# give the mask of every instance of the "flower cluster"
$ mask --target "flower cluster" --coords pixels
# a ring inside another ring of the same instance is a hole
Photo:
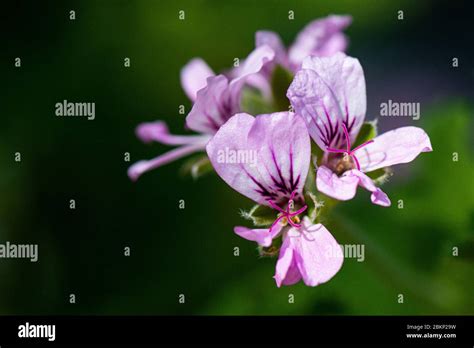
[[[341,268],[343,261],[342,253],[333,252],[341,247],[325,226],[321,223],[320,208],[326,200],[343,201],[353,199],[359,185],[370,192],[372,203],[386,207],[391,205],[390,199],[377,185],[383,183],[390,166],[411,161],[422,152],[432,151],[429,137],[422,129],[415,127],[402,127],[377,136],[374,122],[364,122],[366,110],[366,90],[363,70],[358,60],[344,54],[348,40],[342,31],[352,22],[350,16],[331,16],[310,22],[298,35],[292,46],[286,49],[278,35],[274,32],[260,31],[256,33],[256,48],[241,65],[217,76],[202,59],[192,59],[181,71],[181,81],[184,90],[194,104],[186,119],[186,127],[200,134],[189,136],[170,135],[164,122],[160,121],[139,125],[136,132],[138,137],[146,142],[154,141],[179,147],[152,160],[137,162],[129,168],[128,175],[133,181],[145,172],[188,154],[205,150],[214,170],[231,187],[257,204],[252,210],[242,214],[254,222],[254,227],[235,227],[234,232],[243,238],[258,243],[261,255],[279,255],[274,276],[277,286],[295,284],[302,279],[307,286],[315,286],[331,279]],[[248,100],[259,101],[252,108]]]

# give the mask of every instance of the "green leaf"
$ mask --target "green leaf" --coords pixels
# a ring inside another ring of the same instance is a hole
[[[212,165],[207,156],[199,154],[199,155],[194,156],[185,162],[181,168],[180,172],[182,175],[186,175],[190,174],[195,180],[213,171]]]
[[[242,91],[241,103],[241,107],[242,111],[248,113],[252,115],[257,115],[261,114],[270,113],[274,111],[270,101],[264,98],[261,93],[257,89],[253,88],[244,88]]]
[[[377,136],[377,122],[375,119],[374,121],[366,122],[362,125],[359,132],[355,142],[352,146],[354,148],[365,142],[370,140]]]
[[[282,66],[278,65],[274,69],[271,78],[272,96],[273,94],[274,103],[277,111],[283,111],[288,110],[290,105],[289,101],[286,96],[287,90],[293,79],[293,74]]]
[[[270,225],[275,221],[276,217],[275,210],[267,206],[261,205],[255,205],[249,212],[243,211],[241,213],[242,217],[252,221],[255,226],[266,226]]]

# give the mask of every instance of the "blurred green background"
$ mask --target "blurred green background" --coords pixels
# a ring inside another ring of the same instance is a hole
[[[474,314],[474,226],[473,89],[472,6],[469,2],[359,1],[170,1],[12,1],[2,4],[0,167],[0,243],[39,243],[39,261],[0,259],[0,314],[434,314]],[[250,209],[252,202],[234,192],[213,173],[197,181],[178,174],[184,161],[173,163],[147,174],[133,184],[125,174],[129,165],[137,160],[151,158],[170,149],[162,145],[144,145],[134,136],[134,129],[139,122],[165,119],[173,133],[184,133],[184,116],[177,112],[180,104],[191,106],[180,87],[179,70],[191,57],[202,56],[216,72],[229,67],[235,57],[245,57],[254,47],[254,32],[263,28],[278,32],[288,46],[308,21],[333,13],[353,15],[353,23],[346,32],[351,41],[348,53],[360,59],[366,75],[368,102],[367,119],[378,118],[381,101],[421,102],[421,119],[379,117],[380,132],[408,124],[422,127],[429,133],[435,152],[420,155],[413,163],[395,167],[395,174],[383,188],[394,204],[389,209],[371,205],[368,193],[360,189],[356,199],[338,206],[324,222],[340,243],[365,243],[365,262],[347,259],[341,271],[328,283],[312,289],[301,284],[277,289],[273,277],[276,259],[259,259],[255,244],[237,237],[232,231],[235,225],[249,225],[239,215],[239,208]],[[55,103],[64,101],[96,102],[96,119],[55,117]],[[22,57],[22,68],[14,68],[14,58]],[[178,21],[178,10],[185,10],[186,20]],[[452,68],[452,57],[459,57],[459,68]],[[69,210],[69,199],[76,199],[76,210]],[[14,152],[21,152],[22,162],[14,162]],[[69,10],[76,10],[76,21],[69,20]],[[397,20],[397,10],[404,10],[404,21]],[[131,58],[131,68],[122,66],[125,57]],[[124,152],[131,152],[131,163],[124,162]],[[124,247],[131,247],[131,257],[124,257]],[[288,294],[295,294],[295,304],[288,304]],[[186,295],[186,304],[177,303],[181,293]],[[70,293],[76,294],[76,304],[69,304]],[[459,257],[452,256],[452,247],[459,247]],[[404,209],[397,209],[397,200],[404,200]],[[289,9],[296,13],[293,21],[288,20]],[[459,161],[452,162],[453,151],[459,153]],[[234,247],[240,247],[240,257],[233,256]],[[398,304],[398,294],[404,294],[404,304]],[[185,199],[185,209],[178,209],[180,200]]]

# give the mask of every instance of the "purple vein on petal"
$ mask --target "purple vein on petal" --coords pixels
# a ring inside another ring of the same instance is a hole
[[[204,114],[207,119],[208,122],[210,127],[216,131],[219,130],[220,127],[213,118],[209,115],[207,111],[203,111]]]
[[[218,102],[218,101],[214,95],[214,101],[217,106],[218,110],[218,113],[223,124],[227,121],[229,117],[231,112],[230,109],[231,109],[229,105],[228,104],[228,100],[224,98],[223,98],[222,102]]]
[[[333,129],[333,127],[332,123],[330,119],[330,116],[324,103],[321,103],[327,120],[329,124],[330,134],[331,134],[330,139],[332,140],[334,135],[335,129]]]
[[[271,153],[273,162],[277,171],[278,175],[279,176],[282,188],[287,192],[289,192],[291,191],[287,188],[285,179],[284,179],[282,174],[281,169],[278,164],[276,160],[276,158],[273,147],[270,149]]]
[[[290,190],[293,191],[295,190],[294,179],[293,160],[293,147],[291,142],[290,144],[289,152],[290,170]]]
[[[273,192],[268,191],[265,187],[248,172],[242,164],[241,166],[241,168],[246,174],[260,189],[261,190],[254,190],[258,193],[265,197],[270,198],[268,199],[273,199],[277,197],[277,195]]]

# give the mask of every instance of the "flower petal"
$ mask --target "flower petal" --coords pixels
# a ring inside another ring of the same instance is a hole
[[[143,160],[135,163],[129,167],[128,171],[128,175],[131,180],[135,181],[144,173],[151,170],[159,167],[166,164],[192,153],[200,151],[205,148],[205,143],[196,143],[198,144],[187,145],[174,149],[168,152],[153,159],[149,160]]]
[[[342,119],[342,113],[338,101],[332,91],[324,81],[315,71],[307,69],[302,69],[296,75],[288,90],[287,95],[296,113],[302,116],[307,125],[309,133],[313,139],[324,151],[329,147],[334,147],[341,142],[341,138],[342,128],[339,124]]]
[[[262,95],[269,100],[272,96],[272,91],[270,82],[273,69],[276,63],[288,68],[288,62],[286,49],[280,37],[277,33],[270,31],[257,31],[255,38],[255,47],[268,46],[274,51],[274,58],[262,67],[259,73],[250,75],[246,80],[246,83],[250,86],[254,87],[261,91]]]
[[[356,151],[356,155],[360,163],[361,171],[365,172],[369,172],[380,168],[387,167],[392,165],[411,162],[422,152],[429,152],[433,150],[428,136],[422,128],[411,127],[402,127],[382,134],[374,138],[374,142]]]
[[[211,68],[207,65],[205,61],[199,58],[194,58],[183,67],[180,74],[181,84],[183,89],[191,101],[195,101],[197,96],[197,92],[201,89],[205,87],[207,83],[207,78],[215,75]]]
[[[267,247],[271,246],[273,238],[281,231],[282,225],[276,224],[273,228],[271,232],[270,232],[269,228],[263,229],[251,229],[241,226],[237,226],[234,228],[234,232],[241,237],[248,240],[257,242],[260,246]]]
[[[258,47],[253,51],[249,55],[245,60],[241,69],[238,70],[238,74],[231,82],[231,89],[235,88],[245,81],[245,78],[251,75],[259,72],[265,64],[273,60],[275,56],[275,53],[272,48],[267,45],[263,45]]]
[[[391,202],[387,195],[383,192],[380,188],[376,187],[372,179],[360,171],[355,169],[348,172],[347,173],[348,176],[354,176],[359,178],[359,185],[363,187],[372,193],[371,198],[372,203],[386,207],[390,206]]]
[[[240,93],[244,84],[251,86],[261,91],[266,98],[271,98],[271,87],[269,82],[270,64],[266,64],[274,60],[275,56],[275,53],[271,47],[265,43],[261,43],[260,45],[256,45],[256,49],[250,53],[248,57],[242,61],[240,65],[231,69],[229,75],[231,79],[231,94],[233,102],[234,103],[240,104]]]
[[[348,27],[352,21],[351,16],[342,16],[332,15],[325,18],[316,20],[309,23],[297,36],[294,43],[289,50],[289,60],[296,70],[301,64],[304,58],[311,55],[318,56],[331,55],[339,51],[345,51],[347,44],[347,40],[341,31]]]
[[[261,87],[263,92],[265,92],[269,85],[265,86],[265,82],[258,74],[266,64],[274,59],[275,53],[271,47],[267,45],[263,45],[258,47],[253,51],[249,55],[245,60],[241,68],[237,69],[237,76],[229,83],[230,104],[240,106],[240,100],[241,90],[243,86],[247,81],[251,81],[253,86]]]
[[[350,200],[355,196],[359,180],[358,176],[344,174],[339,177],[333,172],[328,168],[324,166],[320,166],[317,171],[317,180],[316,178],[317,189],[328,196],[340,200]]]
[[[186,118],[186,123],[187,127],[195,131],[208,134],[213,134],[232,116],[240,110],[240,102],[241,90],[245,83],[247,78],[258,72],[263,67],[265,63],[273,59],[274,53],[272,49],[265,45],[254,50],[246,59],[242,67],[236,71],[237,76],[229,82],[227,78],[223,75],[214,76],[207,79],[207,86],[197,92],[197,97],[192,109]]]
[[[288,238],[284,240],[282,245],[280,249],[279,258],[276,264],[276,266],[274,278],[278,287],[281,287],[281,285],[291,285],[296,283],[300,281],[301,275],[296,264],[293,250],[290,244],[290,240]]]
[[[390,200],[388,197],[380,188],[376,187],[372,180],[363,173],[355,169],[345,172],[342,176],[338,176],[328,168],[324,166],[318,167],[316,183],[318,190],[330,197],[340,200],[351,200],[355,195],[359,184],[370,192],[372,192],[371,199],[372,203],[384,206],[390,206],[391,204]]]
[[[220,129],[209,142],[206,149],[210,160],[218,175],[228,184],[237,191],[258,203],[268,205],[268,199],[277,202],[288,199],[293,191],[301,194],[309,167],[310,157],[310,141],[304,121],[298,116],[287,112],[278,113],[261,115],[256,117],[243,113],[235,115],[224,125]]]
[[[200,143],[205,143],[209,140],[209,136],[205,135],[197,135],[179,136],[170,134],[165,122],[161,121],[154,121],[156,122],[143,123],[139,124],[136,129],[136,134],[139,139],[146,143],[154,141],[164,144],[171,145],[182,145]]]
[[[346,36],[342,33],[337,33],[333,35],[326,41],[326,42],[324,46],[318,51],[317,56],[330,56],[338,52],[344,52],[346,49],[348,45],[348,40]]]
[[[372,192],[371,196],[371,200],[373,204],[376,204],[381,206],[388,207],[391,205],[391,202],[389,198],[386,193],[381,190],[380,188],[376,188],[376,190]]]
[[[206,87],[198,91],[196,100],[190,112],[186,118],[186,123],[187,127],[197,132],[208,134],[214,134],[237,110],[236,105],[230,105],[229,83],[226,77],[222,75],[212,77],[208,78]]]
[[[259,47],[265,45],[269,46],[275,53],[274,62],[283,66],[288,67],[288,60],[287,56],[286,49],[279,35],[272,31],[266,31],[256,31],[255,41],[256,47]]]
[[[285,238],[290,240],[290,245],[293,250],[293,256],[296,260],[296,264],[301,274],[305,284],[309,286],[316,286],[329,280],[339,271],[343,263],[343,255],[341,247],[337,242],[329,231],[321,224],[313,225],[309,219],[305,217],[299,230],[292,228]]]
[[[366,88],[364,74],[363,70],[358,60],[347,56],[343,53],[337,53],[330,57],[308,57],[304,60],[302,68],[315,71],[329,88],[338,102],[343,118],[339,120],[344,123],[348,130],[351,142],[354,142],[365,118],[366,110]],[[330,146],[338,148],[347,144],[341,127],[337,127],[337,141]]]

